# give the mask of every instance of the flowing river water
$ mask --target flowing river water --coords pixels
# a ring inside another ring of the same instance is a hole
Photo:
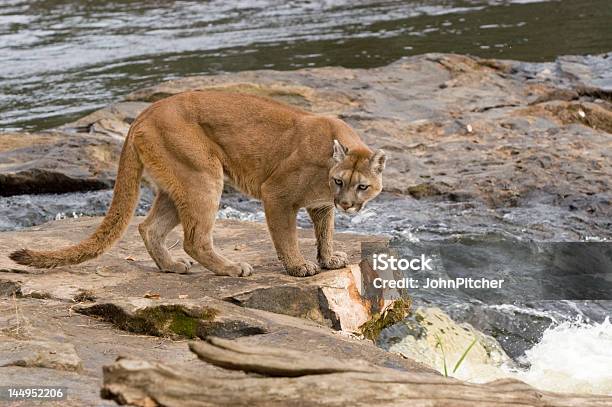
[[[404,56],[433,52],[463,53],[486,57],[548,62],[561,55],[608,52],[612,47],[612,3],[608,0],[545,1],[523,0],[489,0],[355,1],[339,0],[284,1],[267,0],[219,1],[98,1],[0,0],[0,131],[37,131],[63,124],[118,100],[133,90],[174,78],[211,73],[258,69],[292,70],[304,67],[333,66],[364,68],[385,65]],[[612,393],[612,327],[606,319],[612,309],[610,302],[543,301],[538,303],[511,301],[495,305],[482,304],[475,300],[445,301],[426,297],[417,299],[420,304],[440,306],[458,321],[467,321],[485,332],[494,333],[507,352],[523,366],[523,370],[487,372],[466,368],[464,373],[483,380],[506,375],[522,378],[539,387],[555,390],[591,391]],[[355,217],[338,216],[337,229],[389,235],[397,240],[438,239],[453,235],[502,236],[506,239],[539,238],[522,227],[531,219],[541,217],[554,229],[563,213],[554,213],[549,207],[511,208],[503,217],[488,215],[483,207],[462,208],[450,203],[434,203],[387,196],[372,203],[368,209]],[[102,215],[110,200],[110,190],[62,195],[23,195],[0,200],[0,230],[10,230],[65,216]],[[225,197],[219,217],[264,221],[260,204],[234,196]],[[150,193],[145,193],[139,211],[141,215],[150,203]],[[552,239],[569,240],[559,223],[559,233]],[[597,384],[593,387],[570,385],[590,382]],[[575,373],[588,371],[589,375],[577,379]],[[310,225],[302,213],[299,224]],[[522,292],[508,293],[520,299]],[[596,241],[607,237],[593,236]]]
[[[316,66],[338,66],[364,68],[385,65],[403,56],[434,52],[453,52],[488,57],[538,61],[551,60],[560,55],[608,52],[612,43],[612,4],[607,0],[540,1],[528,0],[426,0],[404,1],[364,0],[360,1],[338,0],[141,1],[103,1],[3,0],[0,4],[0,128],[38,130],[62,124],[115,101],[136,89],[172,78],[198,74],[268,68],[282,70]]]

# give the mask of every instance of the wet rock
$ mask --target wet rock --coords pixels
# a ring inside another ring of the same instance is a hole
[[[47,368],[51,369],[73,371],[78,371],[82,369],[82,362],[76,352],[74,345],[67,343],[31,340],[25,341],[0,337],[0,367],[14,366],[25,367]]]
[[[454,320],[467,322],[482,332],[495,338],[509,356],[515,360],[520,362],[526,351],[531,348],[541,340],[543,332],[548,328],[563,319],[562,314],[571,315],[571,312],[566,312],[561,305],[556,304],[557,309],[549,313],[537,310],[547,308],[540,303],[537,309],[533,309],[511,305],[493,305],[489,306],[483,305],[479,306],[466,304],[466,305],[452,309],[448,312]],[[601,315],[599,319],[595,316],[594,320],[605,319]],[[590,312],[585,310],[583,313],[589,314]]]
[[[418,361],[443,373],[446,365],[449,374],[453,373],[453,368],[468,348],[470,349],[462,363],[466,365],[485,365],[498,366],[510,360],[502,348],[495,339],[482,333],[467,323],[459,324],[453,321],[447,314],[436,308],[418,308],[409,318],[382,331],[378,343],[389,351],[399,353],[407,357]],[[470,347],[475,340],[474,346]]]
[[[8,196],[24,194],[41,194],[99,190],[112,187],[114,181],[116,161],[121,147],[118,143],[100,137],[52,132],[50,133],[0,133],[0,196]]]

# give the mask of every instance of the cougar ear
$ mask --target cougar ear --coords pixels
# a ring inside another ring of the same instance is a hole
[[[341,143],[334,139],[333,144],[333,153],[332,157],[336,162],[340,162],[344,160],[347,150]]]
[[[378,174],[382,173],[385,168],[386,160],[387,160],[386,153],[382,150],[380,149],[375,152],[370,161],[370,167],[373,173]]]

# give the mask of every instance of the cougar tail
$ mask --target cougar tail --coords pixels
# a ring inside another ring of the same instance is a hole
[[[37,251],[26,249],[17,250],[9,255],[10,259],[19,264],[41,268],[51,268],[66,265],[81,263],[99,256],[123,235],[132,217],[138,202],[143,165],[139,158],[132,141],[133,125],[125,141],[121,154],[111,205],[103,220],[94,233],[86,239],[73,246],[51,251]]]

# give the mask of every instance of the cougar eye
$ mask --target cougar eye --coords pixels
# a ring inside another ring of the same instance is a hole
[[[334,181],[336,185],[341,186],[343,185],[343,181],[340,179],[338,179],[334,178]]]
[[[360,184],[359,186],[358,184],[358,189],[364,191],[368,189],[369,187],[369,185]]]

